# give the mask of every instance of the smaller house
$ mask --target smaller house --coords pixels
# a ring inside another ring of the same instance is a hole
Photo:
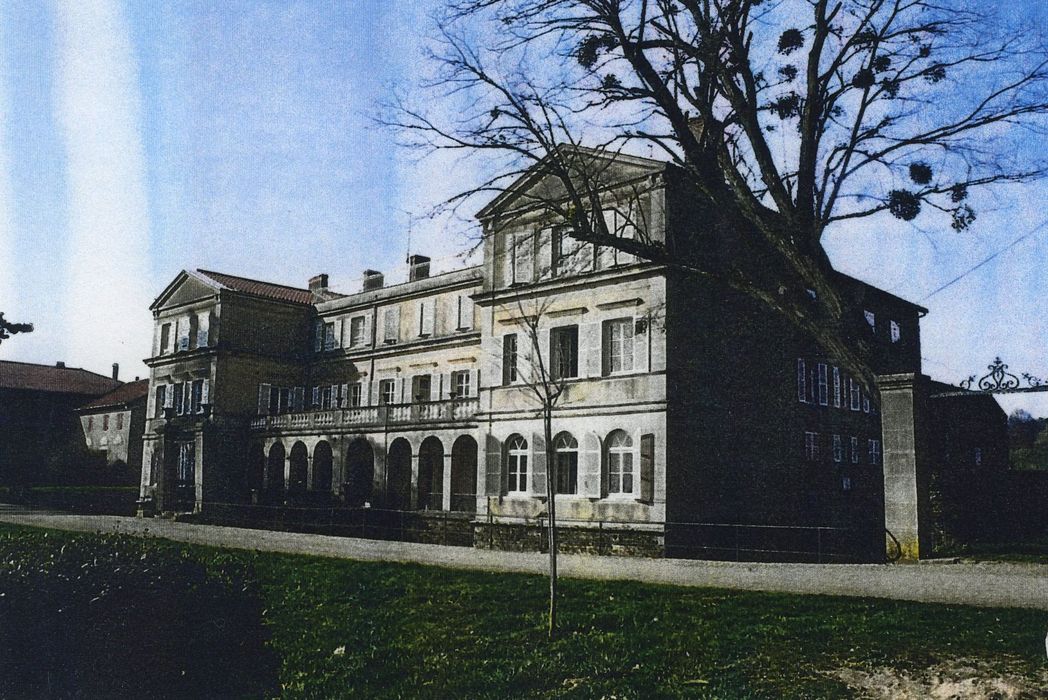
[[[140,472],[142,461],[142,437],[145,425],[146,404],[148,395],[149,379],[143,379],[124,384],[77,409],[87,448],[92,452],[103,454],[108,465],[125,465],[134,473]]]

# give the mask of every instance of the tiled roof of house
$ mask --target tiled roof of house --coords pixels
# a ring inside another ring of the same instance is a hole
[[[98,396],[121,386],[121,382],[106,376],[94,373],[83,369],[9,361],[0,361],[0,388]]]
[[[314,296],[310,290],[271,283],[221,273],[198,269],[198,273],[229,289],[253,296],[304,305],[313,304]]]
[[[95,409],[120,405],[126,405],[145,398],[148,394],[149,382],[148,378],[124,384],[77,409],[83,411],[89,409]]]

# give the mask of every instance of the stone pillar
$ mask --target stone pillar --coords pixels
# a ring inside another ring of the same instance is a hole
[[[442,500],[441,509],[447,511],[451,511],[451,485],[452,481],[451,477],[452,461],[452,456],[450,451],[446,451],[443,458],[442,491]]]
[[[419,453],[413,449],[411,459],[410,495],[409,506],[409,510],[416,510],[419,506]]]
[[[902,561],[914,561],[932,554],[932,529],[928,488],[927,413],[928,377],[917,374],[879,375],[877,382],[881,400],[885,528],[898,542],[899,553]],[[886,546],[889,557],[896,555],[896,543],[886,533]]]

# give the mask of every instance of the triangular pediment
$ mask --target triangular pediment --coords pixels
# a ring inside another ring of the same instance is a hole
[[[665,162],[618,153],[577,148],[566,156],[561,156],[560,164],[565,164],[578,192],[608,189],[662,172],[669,166]],[[567,198],[567,191],[560,173],[563,169],[554,166],[549,156],[526,171],[485,207],[477,213],[477,219],[487,219],[506,212],[541,207],[544,203],[561,201]]]
[[[212,281],[189,272],[183,270],[150,306],[151,310],[170,308],[199,301],[215,295],[222,288]]]

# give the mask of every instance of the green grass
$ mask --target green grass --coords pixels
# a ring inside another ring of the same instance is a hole
[[[260,581],[272,646],[281,660],[280,682],[286,697],[399,697],[470,698],[547,697],[586,698],[773,698],[848,697],[850,690],[830,673],[842,667],[884,667],[915,670],[953,659],[978,659],[1032,679],[1043,677],[1045,632],[1048,613],[845,598],[767,594],[615,582],[562,580],[560,637],[551,643],[545,637],[546,579],[541,576],[464,572],[412,565],[370,563],[190,547],[157,541],[154,546],[186,549],[213,568],[232,561],[252,565]],[[82,536],[36,530],[41,546],[59,547],[63,538]]]

